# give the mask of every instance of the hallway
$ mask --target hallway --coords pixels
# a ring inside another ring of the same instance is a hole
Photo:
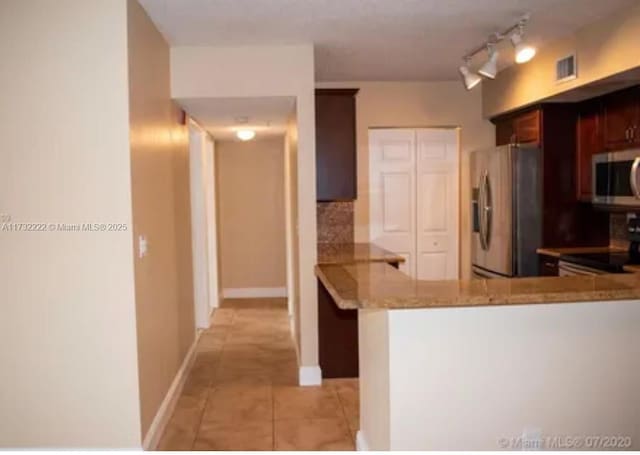
[[[358,427],[358,385],[356,379],[329,380],[319,387],[297,387],[297,366],[295,350],[289,331],[289,323],[285,299],[229,299],[213,315],[210,328],[201,335],[194,364],[159,446],[159,450],[354,450],[355,433]]]

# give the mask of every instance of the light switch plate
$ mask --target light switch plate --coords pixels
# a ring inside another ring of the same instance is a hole
[[[148,249],[148,243],[146,238],[144,235],[140,235],[139,238],[138,246],[139,254],[139,258],[143,258],[147,255]]]

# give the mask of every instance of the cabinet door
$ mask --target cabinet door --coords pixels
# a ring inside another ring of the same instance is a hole
[[[630,98],[633,106],[631,110],[632,119],[631,132],[631,140],[635,148],[640,144],[640,86],[637,86],[631,89],[631,94]]]
[[[514,127],[516,142],[520,144],[540,144],[540,110],[534,110],[518,116],[514,118]]]
[[[512,118],[507,118],[496,121],[496,146],[507,145],[513,143],[515,139],[514,135],[513,120]]]
[[[616,150],[628,148],[632,146],[632,132],[634,125],[638,124],[638,114],[639,104],[638,100],[637,89],[632,90],[626,90],[615,93],[605,98],[604,103],[604,143],[607,150]]]
[[[559,276],[558,259],[544,255],[539,255],[539,276]]]
[[[348,89],[324,90],[316,90],[316,162],[317,184],[317,201],[355,200],[356,196],[356,147],[355,100],[354,96],[357,90]]]
[[[579,200],[586,202],[591,201],[592,191],[592,155],[604,152],[604,147],[601,120],[601,107],[599,102],[585,104],[579,113],[577,128],[576,180],[577,188],[577,196]]]

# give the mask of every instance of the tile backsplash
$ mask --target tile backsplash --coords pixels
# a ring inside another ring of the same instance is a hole
[[[318,243],[352,243],[354,240],[354,206],[353,202],[317,202],[317,231]]]
[[[627,213],[610,213],[610,245],[616,247],[625,248],[629,248],[629,243],[627,227]]]

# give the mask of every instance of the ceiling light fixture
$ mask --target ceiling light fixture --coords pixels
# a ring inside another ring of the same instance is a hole
[[[515,61],[520,64],[530,61],[536,55],[536,49],[524,41],[524,29],[530,19],[530,15],[526,14],[515,24],[503,31],[490,35],[487,41],[474,49],[463,57],[465,65],[460,67],[459,70],[463,77],[465,87],[469,90],[476,86],[481,80],[480,76],[470,71],[471,62],[474,56],[482,52],[486,51],[488,55],[488,60],[482,65],[478,71],[479,74],[490,79],[494,79],[498,72],[498,59],[499,55],[496,46],[505,39],[509,38],[515,50]]]
[[[470,71],[470,60],[465,58],[465,64],[459,67],[459,71],[463,79],[464,84],[467,90],[471,90],[480,83],[482,79],[479,75],[474,73]]]
[[[243,141],[247,141],[252,140],[255,136],[256,134],[254,130],[246,129],[241,129],[236,131],[236,135],[239,139]]]
[[[514,47],[515,53],[515,61],[520,64],[525,63],[529,61],[535,56],[536,52],[535,48],[527,44],[523,41],[524,31],[524,23],[520,22],[518,25],[518,31],[514,33],[511,37],[511,41]]]
[[[498,70],[497,66],[499,53],[495,48],[494,43],[487,43],[487,49],[488,59],[486,62],[478,71],[479,74],[490,79],[495,79],[497,74]]]

